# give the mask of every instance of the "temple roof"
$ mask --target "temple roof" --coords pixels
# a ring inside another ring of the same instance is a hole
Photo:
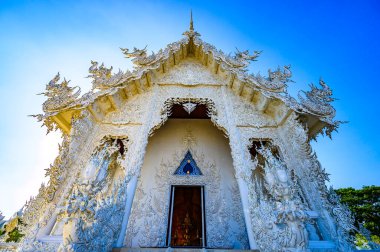
[[[93,103],[104,103],[101,107],[106,111],[111,110],[117,107],[112,97],[121,90],[125,97],[130,97],[148,90],[154,84],[152,80],[173,70],[187,59],[194,60],[211,71],[219,80],[230,88],[233,92],[249,102],[254,102],[259,99],[263,100],[263,107],[268,107],[270,103],[282,103],[288,108],[287,115],[292,111],[297,113],[308,129],[310,138],[315,138],[319,132],[331,136],[332,131],[336,130],[341,122],[334,120],[335,110],[330,103],[334,100],[331,90],[323,80],[319,81],[320,89],[311,83],[311,90],[306,92],[300,91],[298,101],[287,93],[287,86],[292,75],[290,65],[274,70],[268,69],[268,76],[262,76],[258,73],[249,73],[248,68],[251,61],[256,61],[262,51],[255,51],[251,55],[248,50],[242,51],[237,50],[233,56],[226,54],[212,45],[200,39],[200,34],[194,30],[193,20],[191,16],[189,29],[183,33],[184,37],[180,40],[170,44],[156,53],[148,54],[147,48],[130,50],[126,48],[121,49],[126,58],[131,58],[135,66],[133,71],[125,70],[112,73],[112,67],[108,68],[92,60],[88,78],[92,78],[92,90],[80,97],[80,89],[76,87],[69,87],[69,81],[64,80],[59,83],[60,77],[59,72],[46,86],[46,92],[42,93],[48,98],[43,104],[43,114],[34,115],[38,120],[43,122],[49,131],[59,128],[64,133],[69,134],[71,127],[71,121],[72,117],[78,116],[82,110],[86,109],[92,112]],[[165,77],[160,79],[165,82]]]

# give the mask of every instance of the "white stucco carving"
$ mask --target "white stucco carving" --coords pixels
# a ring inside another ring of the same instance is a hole
[[[201,120],[172,120],[153,136],[147,151],[136,195],[136,203],[133,208],[126,236],[126,245],[132,247],[147,247],[151,246],[162,247],[166,245],[167,227],[169,215],[170,191],[171,185],[201,185],[205,187],[205,199],[207,246],[218,248],[249,248],[248,242],[245,230],[245,226],[238,188],[233,176],[232,161],[228,150],[228,146],[220,132],[209,122]],[[173,174],[189,149],[203,174],[199,176],[179,176]],[[164,138],[167,146],[159,145]],[[223,147],[217,145],[225,145]]]
[[[93,251],[106,251],[115,246],[129,246],[164,247],[166,243],[171,185],[202,185],[205,189],[205,202],[207,246],[213,248],[249,248],[264,251],[307,251],[310,243],[318,249],[318,242],[329,242],[339,251],[350,251],[349,232],[352,227],[352,219],[347,210],[324,184],[328,177],[311,148],[309,141],[321,132],[330,135],[341,123],[334,120],[335,111],[331,104],[332,90],[321,80],[321,89],[314,87],[298,102],[285,92],[291,77],[290,66],[268,72],[268,77],[248,73],[247,67],[251,61],[256,61],[261,52],[237,51],[234,56],[227,55],[202,40],[191,24],[190,29],[184,33],[185,37],[179,41],[168,45],[164,50],[148,55],[146,49],[122,50],[126,57],[131,58],[136,67],[133,72],[128,71],[112,74],[112,69],[93,61],[89,70],[94,89],[79,98],[79,90],[69,87],[67,80],[59,83],[59,74],[46,86],[47,101],[43,104],[43,114],[35,115],[49,130],[60,129],[64,135],[59,155],[47,172],[49,183],[41,186],[39,193],[25,205],[22,216],[25,226],[19,227],[26,236],[16,247],[22,251],[83,251],[89,248]],[[172,175],[189,149],[204,175],[197,177]],[[199,106],[206,106],[208,119],[170,119],[173,105],[183,106],[188,116]],[[274,156],[269,149],[257,150],[265,160],[265,165],[258,165],[258,161],[251,157],[250,149],[254,141],[266,140],[278,149],[279,156]]]

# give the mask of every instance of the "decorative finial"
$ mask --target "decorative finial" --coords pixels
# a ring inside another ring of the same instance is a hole
[[[196,36],[200,36],[200,34],[198,32],[194,31],[193,20],[192,11],[191,9],[190,16],[190,23],[189,30],[183,33],[183,35],[185,35],[189,37],[190,38],[194,38]]]
[[[192,31],[194,31],[193,22],[192,11],[191,9],[190,16],[190,26],[189,30]]]

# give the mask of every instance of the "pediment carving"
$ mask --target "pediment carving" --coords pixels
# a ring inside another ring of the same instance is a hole
[[[197,60],[193,58],[187,58],[182,61],[177,65],[173,66],[168,72],[158,77],[156,82],[159,84],[172,84],[193,85],[198,85],[202,84],[211,85],[221,85],[225,84],[225,80],[223,80],[214,74]]]

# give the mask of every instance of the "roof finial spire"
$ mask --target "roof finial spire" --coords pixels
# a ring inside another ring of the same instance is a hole
[[[189,30],[192,31],[194,31],[193,22],[192,11],[191,9],[190,16],[190,26]]]
[[[183,35],[185,35],[189,37],[190,38],[194,38],[196,36],[200,36],[200,34],[198,32],[194,31],[193,19],[192,10],[190,12],[190,23],[189,30],[184,32]]]

